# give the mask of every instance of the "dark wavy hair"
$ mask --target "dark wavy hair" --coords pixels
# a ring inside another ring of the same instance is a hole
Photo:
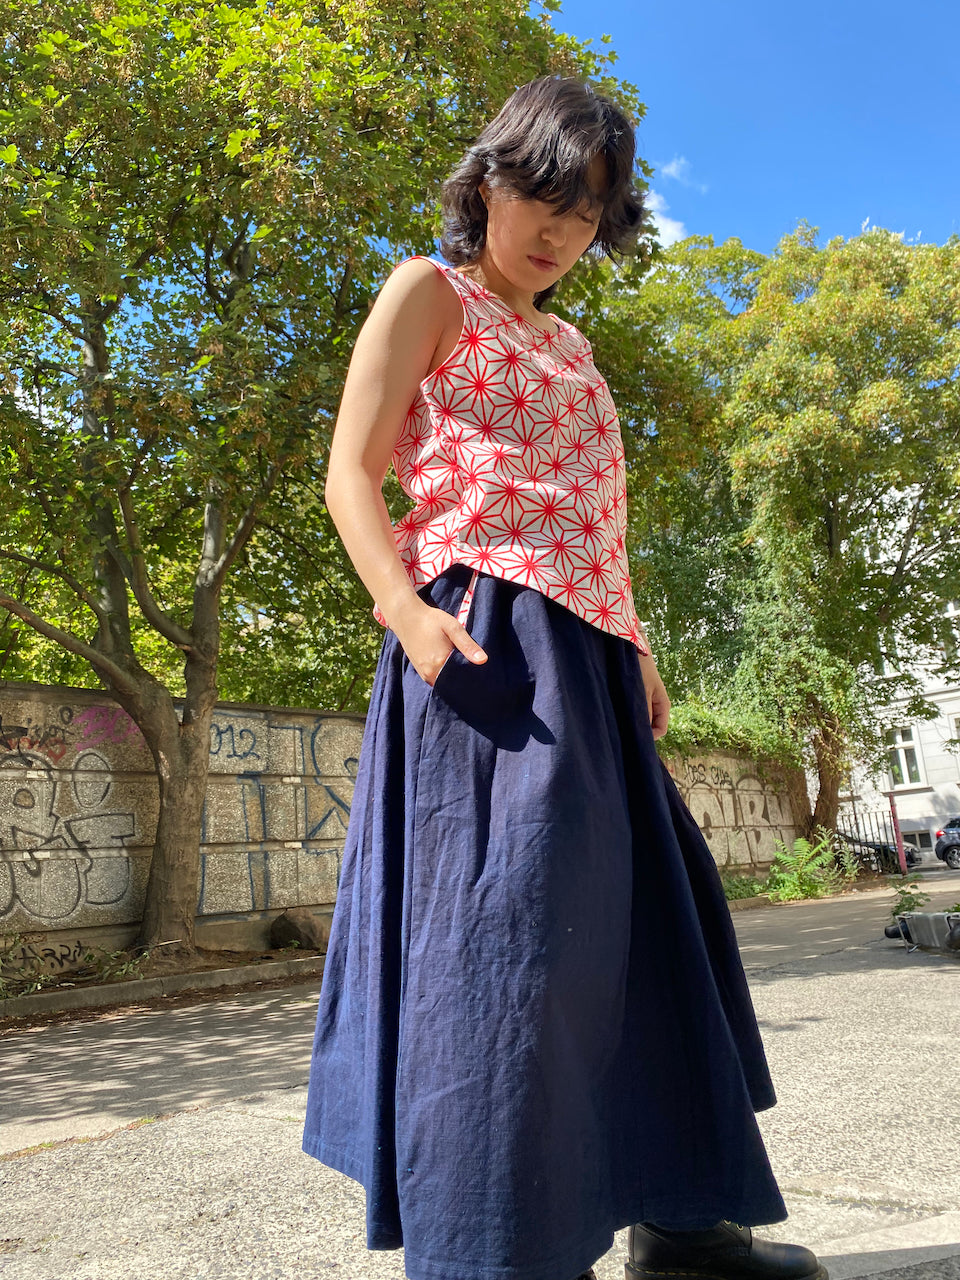
[[[635,139],[633,126],[620,108],[589,85],[573,77],[544,76],[519,87],[487,125],[445,181],[441,191],[443,230],[440,242],[441,254],[455,267],[477,260],[486,242],[487,210],[478,188],[485,179],[489,187],[506,187],[523,197],[546,201],[565,214],[595,199],[586,179],[592,159],[600,152],[607,162],[607,182],[597,234],[588,249],[615,260],[629,250],[643,225],[645,208],[641,191],[634,185]],[[554,294],[559,281],[533,296],[537,310]]]

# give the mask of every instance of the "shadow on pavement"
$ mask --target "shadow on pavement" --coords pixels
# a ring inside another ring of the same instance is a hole
[[[38,1142],[104,1131],[129,1120],[227,1101],[238,1095],[287,1087],[306,1082],[320,980],[273,992],[257,992],[199,1003],[118,1013],[112,1010],[94,1020],[27,1027],[0,1040],[5,1117],[3,1147],[7,1152]]]

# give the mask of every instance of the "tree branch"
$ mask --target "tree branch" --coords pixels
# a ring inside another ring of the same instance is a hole
[[[913,542],[923,505],[923,499],[930,485],[925,485],[918,496],[904,537],[900,556],[892,574],[889,579],[884,602],[877,610],[877,615],[880,620],[885,623],[889,621],[889,612],[898,587],[903,578],[910,549]]]
[[[107,682],[123,693],[134,697],[138,692],[138,687],[126,671],[101,652],[85,642],[42,619],[24,604],[0,590],[0,606],[30,625],[39,633],[56,642],[63,648],[86,659]]]
[[[139,530],[129,489],[125,488],[118,491],[118,499],[132,559],[124,565],[121,560],[126,561],[117,548],[117,559],[130,583],[138,604],[145,618],[159,634],[181,649],[191,650],[194,642],[192,635],[164,613],[152,593],[149,583]]]
[[[154,446],[159,438],[159,432],[155,432],[152,436],[145,437],[138,449],[136,458],[123,486],[123,492],[130,489],[142,469],[142,465],[146,458],[152,453]]]
[[[35,384],[41,371],[51,371],[61,373],[75,380],[79,376],[77,369],[69,367],[47,359],[41,359],[34,362],[31,369]]]
[[[20,299],[17,294],[27,295],[27,290],[13,290],[11,296],[12,300],[16,300],[19,306],[22,306],[24,310],[31,311],[56,321],[74,338],[82,342],[84,338],[83,330],[74,326],[57,310],[49,306],[39,306]],[[44,291],[42,295],[45,302],[52,296]]]
[[[215,232],[211,230],[204,243],[204,280],[208,294],[218,308],[222,311],[225,305],[225,298],[214,282],[212,271],[212,260],[216,239]]]
[[[0,557],[20,563],[31,568],[40,570],[63,580],[75,593],[97,616],[99,621],[103,621],[105,617],[104,612],[97,603],[94,597],[90,596],[81,582],[66,571],[54,564],[50,564],[19,553],[0,548]]]
[[[211,588],[219,591],[232,564],[253,533],[260,509],[273,488],[285,462],[285,458],[280,457],[271,465],[264,483],[248,505],[242,516],[234,534],[214,568],[211,578]]]
[[[334,597],[339,602],[340,592],[336,585],[317,567],[314,555],[305,545],[286,530],[267,521],[261,520],[258,526],[273,533],[282,541],[289,543],[305,556],[313,565],[312,571],[315,577],[326,583]]]
[[[345,269],[334,299],[334,320],[338,327],[346,313],[346,295],[353,277],[353,263],[352,258],[348,257]]]

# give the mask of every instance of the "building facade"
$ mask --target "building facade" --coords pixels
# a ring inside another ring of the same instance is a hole
[[[911,720],[906,716],[887,734],[886,766],[879,776],[871,776],[867,769],[854,770],[850,791],[842,793],[840,825],[855,827],[868,838],[890,838],[891,826],[884,827],[884,818],[889,822],[891,795],[895,801],[898,819],[905,843],[911,844],[921,853],[921,864],[943,866],[933,853],[938,831],[950,820],[960,817],[960,682],[937,675],[934,666],[913,665],[909,670],[923,681],[923,697],[940,710],[935,719]],[[960,635],[960,601],[951,601],[944,612],[955,635]],[[943,656],[953,660],[957,652],[954,642],[944,647]],[[898,699],[891,706],[904,706],[906,699]]]

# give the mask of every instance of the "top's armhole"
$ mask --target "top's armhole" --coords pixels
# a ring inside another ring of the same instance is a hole
[[[466,306],[461,292],[450,278],[450,273],[443,265],[425,255],[412,255],[403,261],[409,261],[419,258],[431,263],[442,276],[446,279],[449,286],[456,295],[461,306],[462,315],[460,331],[453,347],[444,361],[422,379],[420,383],[421,387],[430,382],[459,354],[464,341],[467,325],[467,317]]]
[[[575,332],[583,343],[592,358],[593,353],[592,349],[592,345],[583,333],[576,326],[572,326]]]

